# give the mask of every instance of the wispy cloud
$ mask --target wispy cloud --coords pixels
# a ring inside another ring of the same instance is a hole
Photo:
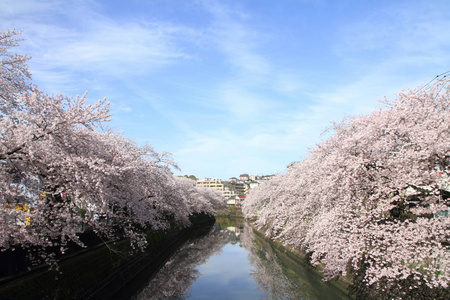
[[[147,72],[180,58],[190,58],[172,42],[177,38],[173,36],[181,34],[182,28],[172,28],[158,24],[139,24],[135,23],[119,24],[112,21],[108,22],[91,21],[90,30],[86,33],[80,33],[76,38],[64,40],[63,36],[58,39],[64,43],[52,53],[46,53],[43,59],[47,61],[52,61],[56,65],[64,66],[75,70],[99,72],[103,74],[114,74],[126,72],[129,77],[133,73],[141,74],[145,71]]]
[[[67,85],[71,82],[78,85],[74,79],[84,76],[93,77],[103,76],[107,78],[128,78],[158,71],[166,65],[174,63],[178,60],[183,60],[192,58],[177,44],[181,41],[193,37],[196,33],[188,28],[161,22],[118,21],[98,13],[93,1],[56,1],[53,6],[34,1],[30,1],[27,5],[8,5],[6,12],[3,16],[8,18],[8,12],[14,11],[15,20],[8,23],[20,24],[26,42],[23,43],[26,51],[33,54],[33,59],[31,65],[32,71],[39,74],[39,78],[49,87],[53,82],[55,86]],[[53,18],[66,19],[66,21],[55,23]]]
[[[345,116],[370,112],[384,96],[392,97],[399,90],[418,85],[450,68],[449,4],[445,1],[405,1],[352,4],[328,1],[303,1],[272,4],[235,1],[198,0],[186,1],[181,5],[168,1],[117,3],[102,0],[8,1],[0,0],[0,27],[24,29],[25,42],[20,50],[33,56],[30,66],[38,85],[46,91],[78,94],[88,90],[94,99],[106,96],[112,103],[114,127],[125,131],[127,135],[141,143],[148,141],[158,149],[171,151],[184,172],[199,176],[230,177],[242,172],[267,173],[282,171],[289,162],[300,159],[306,151],[321,139],[320,134],[333,121],[339,121]],[[117,6],[128,9],[123,13]]]

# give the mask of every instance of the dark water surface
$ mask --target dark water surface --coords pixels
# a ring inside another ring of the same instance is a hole
[[[294,299],[349,299],[351,298],[329,283],[323,282],[321,277],[304,262],[255,233],[250,226],[241,220],[219,219],[213,228],[205,235],[191,239],[178,249],[176,253],[170,258],[156,276],[144,280],[140,287],[132,292],[131,300],[156,299]]]

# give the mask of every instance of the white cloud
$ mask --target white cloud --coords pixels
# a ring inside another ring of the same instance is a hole
[[[26,5],[17,5],[7,4],[7,10],[3,14],[4,19],[2,26],[8,28],[20,26],[24,30],[23,37],[27,40],[22,43],[24,51],[32,53],[33,59],[30,63],[31,69],[40,82],[44,82],[47,87],[53,92],[63,90],[73,90],[70,84],[79,86],[78,78],[85,76],[97,81],[100,76],[108,79],[133,77],[158,71],[163,67],[174,62],[192,58],[177,44],[182,40],[196,39],[194,30],[181,26],[158,22],[132,21],[122,22],[103,15],[99,15],[96,11],[97,5],[92,1],[56,1],[50,5],[31,1]]]
[[[85,71],[94,71],[106,74],[126,72],[129,76],[131,72],[140,73],[156,68],[171,62],[172,59],[183,58],[188,58],[188,55],[171,43],[173,32],[172,28],[164,28],[157,24],[149,24],[145,25],[133,23],[123,24],[107,23],[103,22],[96,24],[94,22],[90,31],[86,34],[80,33],[76,39],[73,38],[64,40],[64,36],[57,39],[62,42],[61,46],[55,49],[54,53],[47,53],[43,56],[43,60],[48,61],[52,61],[54,65],[60,66],[64,66],[70,69]]]
[[[290,35],[296,43],[317,42],[324,57],[323,62],[305,48],[300,58],[286,50],[287,57],[279,59],[285,52],[284,47],[264,47],[274,42],[291,43],[280,35],[279,23],[273,23],[271,32],[262,32],[253,18],[250,4],[241,2],[195,1],[184,6],[192,14],[187,17],[167,9],[163,2],[153,3],[151,7],[163,6],[166,13],[131,18],[126,14],[118,18],[106,13],[107,2],[89,0],[41,1],[0,1],[0,25],[5,28],[24,29],[23,51],[33,56],[30,66],[38,85],[48,92],[83,93],[86,88],[94,98],[106,96],[113,101],[112,110],[127,132],[140,132],[139,142],[154,139],[148,132],[157,133],[162,144],[155,147],[173,152],[183,171],[200,176],[235,176],[240,172],[259,173],[282,171],[289,162],[299,159],[307,149],[320,140],[320,134],[333,120],[339,121],[346,115],[369,113],[383,96],[391,97],[402,88],[413,87],[449,69],[450,36],[447,4],[442,8],[427,2],[373,5],[369,12],[358,11],[355,19],[341,14],[338,22],[332,22],[334,35],[325,42],[313,39],[315,33],[322,35],[332,31],[312,27],[310,37],[295,37],[295,27]],[[256,12],[265,18],[267,7]],[[317,24],[304,18],[304,25]],[[137,7],[132,1],[129,8],[143,7],[141,2]]]

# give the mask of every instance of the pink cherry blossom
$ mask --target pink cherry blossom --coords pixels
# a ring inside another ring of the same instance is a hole
[[[419,88],[399,93],[397,99],[384,101],[382,107],[367,115],[351,117],[333,125],[332,134],[311,151],[305,159],[292,165],[286,174],[281,174],[252,191],[243,206],[243,213],[271,238],[309,253],[313,264],[322,266],[327,279],[347,274],[348,270],[359,270],[361,265],[365,264],[363,281],[369,286],[393,285],[408,278],[416,278],[412,290],[423,282],[430,288],[448,288],[450,279],[450,261],[449,236],[450,218],[446,217],[450,204],[450,87],[448,79],[437,80],[428,88]]]
[[[101,130],[110,117],[108,104],[104,99],[92,104],[87,104],[87,95],[72,97],[61,95],[47,95],[31,84],[31,78],[26,65],[27,57],[10,53],[11,48],[17,46],[16,31],[0,32],[0,199],[0,247],[4,250],[19,246],[26,248],[39,245],[43,248],[60,245],[60,252],[64,252],[69,241],[83,245],[78,237],[84,226],[91,227],[99,236],[116,237],[115,228],[129,236],[135,247],[143,249],[146,244],[141,228],[164,229],[173,221],[182,226],[190,226],[189,215],[197,213],[214,214],[216,208],[223,206],[222,196],[210,190],[196,188],[194,182],[174,177],[171,168],[177,168],[169,153],[158,153],[149,145],[140,146],[116,132]],[[53,254],[42,250],[43,260],[52,261]]]

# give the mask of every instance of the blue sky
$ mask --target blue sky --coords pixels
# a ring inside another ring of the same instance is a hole
[[[450,69],[450,2],[445,0],[427,1],[336,1],[318,0],[240,1],[102,0],[55,0],[51,1],[25,0],[0,0],[0,29],[21,29],[25,38],[19,51],[33,57],[29,64],[34,82],[46,92],[76,96],[88,91],[92,101],[106,97],[111,104],[113,119],[109,126],[141,144],[149,143],[158,151],[170,151],[184,174],[225,179],[244,173],[259,175],[283,172],[288,164],[305,156],[308,149],[322,140],[321,133],[334,121],[340,121],[345,116],[369,113],[379,105],[378,101],[386,96],[392,98],[400,90],[415,87]]]

